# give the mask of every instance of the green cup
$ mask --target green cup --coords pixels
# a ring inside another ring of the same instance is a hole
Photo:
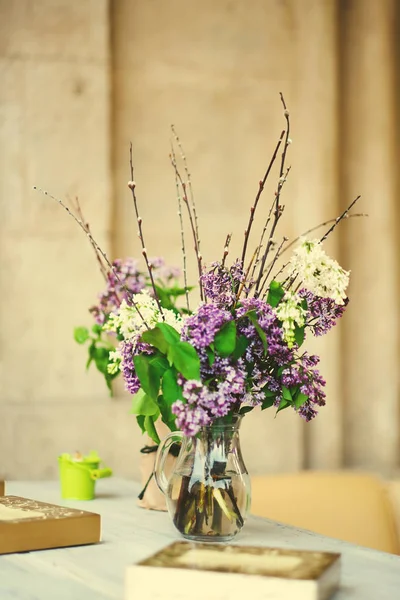
[[[80,500],[92,500],[95,496],[95,483],[97,479],[112,476],[112,470],[108,468],[99,468],[100,460],[96,452],[92,452],[88,455],[78,459],[66,453],[58,456],[61,490],[61,496],[63,499]]]

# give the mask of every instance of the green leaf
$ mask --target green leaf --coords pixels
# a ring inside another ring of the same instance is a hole
[[[301,407],[306,401],[308,399],[308,395],[301,393],[303,392],[298,392],[298,393],[294,399],[294,405],[297,409]]]
[[[162,380],[162,392],[164,401],[170,406],[177,400],[183,398],[182,394],[182,390],[181,386],[177,382],[177,372],[173,367],[164,373]]]
[[[92,326],[92,332],[99,337],[102,333],[102,326],[98,324],[96,324]]]
[[[264,410],[273,406],[275,399],[275,394],[274,396],[270,396],[266,397],[261,406],[261,409]]]
[[[270,306],[275,307],[279,304],[285,293],[285,291],[279,282],[273,280],[270,284],[267,298],[267,302]]]
[[[240,409],[239,414],[243,415],[251,411],[255,407],[249,406],[244,406]]]
[[[170,403],[166,402],[162,394],[158,399],[159,410],[160,410],[162,421],[166,424],[168,428],[172,431],[176,429],[175,422],[175,416],[172,412]]]
[[[138,424],[143,434],[145,431],[145,426],[144,424],[145,420],[145,416],[141,415],[137,415],[136,418]]]
[[[108,375],[109,354],[109,350],[105,348],[101,347],[96,347],[94,344],[91,348],[91,355],[95,363],[97,369],[104,375]]]
[[[174,344],[180,341],[180,336],[178,332],[171,326],[165,323],[158,323],[154,328],[143,333],[141,337],[141,340],[153,346],[159,350],[164,354],[167,354],[169,346]]]
[[[89,336],[89,330],[85,327],[78,327],[74,328],[74,338],[77,343],[82,344],[83,344],[88,340]]]
[[[250,340],[243,335],[239,335],[236,341],[236,344],[234,352],[232,354],[232,359],[234,360],[238,360],[245,352],[250,343]]]
[[[268,351],[268,344],[266,335],[262,328],[259,326],[257,315],[255,310],[253,310],[246,313],[246,314],[251,322],[254,326],[262,342],[264,349],[264,354],[266,355]]]
[[[293,399],[290,391],[287,387],[283,386],[282,387],[282,393],[283,399],[284,399],[289,402],[292,402]]]
[[[214,364],[215,360],[215,354],[213,350],[209,347],[208,346],[205,350],[208,358],[209,364],[211,366]]]
[[[133,396],[132,402],[131,413],[136,415],[149,416],[157,414],[159,410],[157,403],[148,395],[141,389]]]
[[[235,321],[232,320],[224,324],[222,328],[219,330],[215,336],[214,343],[215,349],[218,354],[223,357],[228,357],[234,352],[236,344],[236,326]]]
[[[106,384],[110,392],[110,395],[112,398],[113,394],[112,381],[118,376],[120,372],[119,371],[115,373],[110,373],[104,374]]]
[[[180,335],[176,330],[175,328],[165,323],[159,323],[155,326],[163,333],[163,335],[168,344],[172,344],[176,343],[180,341]]]
[[[275,398],[276,396],[276,392],[274,392],[267,388],[264,388],[263,390],[266,398]]]
[[[181,342],[171,345],[168,351],[168,360],[185,379],[191,379],[200,380],[200,360],[195,349],[187,342]]]
[[[170,287],[164,288],[167,294],[170,296],[176,297],[185,295],[186,291],[184,287],[172,286],[174,287]],[[187,290],[189,292],[194,289],[194,286],[189,286],[188,285]]]
[[[282,374],[284,370],[288,368],[288,365],[282,365],[282,366],[278,368],[277,373],[277,377],[281,377]]]
[[[164,373],[168,368],[169,370],[169,364],[167,358],[161,354],[156,354],[151,357],[149,361],[150,365],[156,369],[160,376],[161,377],[162,377]]]
[[[154,423],[154,417],[152,416],[146,416],[144,420],[144,427],[146,432],[149,436],[156,444],[160,444],[160,439],[157,433]]]
[[[133,357],[133,359],[135,370],[141,384],[142,389],[155,401],[157,400],[160,386],[160,374],[157,368],[151,364],[151,357],[149,356],[140,354]]]
[[[155,287],[158,298],[162,307],[167,309],[170,310],[174,308],[174,305],[166,289],[156,285]]]
[[[277,414],[282,410],[283,410],[291,405],[292,404],[283,398],[281,401],[277,410],[276,413]]]
[[[162,332],[159,328],[155,328],[144,332],[141,337],[141,341],[151,345],[156,348],[165,355],[167,353],[168,345]]]
[[[295,326],[294,334],[295,340],[296,342],[299,347],[303,344],[305,336],[305,327],[301,327]]]

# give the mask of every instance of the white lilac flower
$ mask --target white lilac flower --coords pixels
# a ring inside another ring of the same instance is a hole
[[[173,327],[180,333],[183,325],[183,318],[171,310],[163,308],[163,318],[156,302],[145,289],[139,293],[133,296],[133,300],[140,313],[134,306],[128,305],[124,299],[121,304],[117,313],[111,313],[108,322],[102,327],[106,331],[112,331],[121,335],[125,341],[130,341],[135,346],[137,341],[147,328],[153,328],[158,323],[163,322]]]
[[[324,298],[331,298],[336,304],[340,305],[344,304],[346,297],[346,289],[348,285],[350,272],[346,271],[333,259],[326,255],[319,240],[303,240],[299,247],[294,251],[289,263],[289,275],[297,276],[299,281],[306,290],[310,291],[315,295]]]
[[[301,306],[302,298],[293,292],[287,291],[278,306],[275,310],[277,318],[282,322],[283,337],[289,348],[293,347],[295,340],[295,326],[302,327],[305,325],[306,310]]]
[[[121,353],[119,348],[118,348],[114,351],[109,352],[109,362],[107,366],[107,369],[110,374],[114,374],[118,372],[120,370],[122,357]]]

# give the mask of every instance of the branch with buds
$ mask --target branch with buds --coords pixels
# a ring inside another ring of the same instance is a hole
[[[182,200],[186,206],[189,218],[192,234],[194,244],[194,248],[197,260],[199,279],[199,287],[201,300],[204,301],[206,300],[203,289],[201,278],[203,270],[202,265],[202,256],[200,252],[198,234],[197,234],[191,207],[187,194],[186,184],[183,180],[181,175],[178,169],[176,161],[173,155],[170,155],[170,160],[175,172],[175,175],[178,181],[182,191]]]
[[[228,234],[225,242],[223,256],[221,264],[222,268],[225,264],[226,259],[229,253],[229,246],[231,241],[232,235],[233,234]]]
[[[283,138],[286,131],[282,131],[274,152],[265,174],[263,178],[259,183],[259,188],[253,205],[250,210],[250,214],[249,221],[248,225],[245,231],[245,235],[244,242],[241,259],[243,268],[244,266],[248,243],[256,209],[268,177],[271,171],[273,165],[276,159],[277,154]]]
[[[198,222],[197,211],[194,196],[190,172],[188,168],[187,160],[180,139],[177,134],[174,125],[171,125],[171,130],[173,134],[179,149],[181,158],[183,162],[187,183],[189,190],[190,201],[194,219],[198,250],[200,251],[200,242]]]
[[[47,196],[59,204],[74,220],[85,233],[91,244],[99,253],[104,260],[107,266],[114,275],[124,291],[128,294],[129,300],[146,327],[149,328],[137,305],[134,300],[133,295],[129,288],[125,285],[121,281],[117,272],[105,253],[101,248],[93,237],[90,231],[82,220],[73,213],[64,202],[41,188],[33,185],[33,189],[38,191]]]
[[[132,152],[132,142],[130,145],[130,161],[131,181],[128,182],[128,186],[132,193],[135,211],[136,216],[138,225],[138,236],[141,242],[142,248],[142,254],[144,258],[149,275],[154,295],[158,308],[163,320],[165,320],[165,318],[157,292],[152,271],[152,266],[149,261],[144,239],[142,227],[142,219],[139,215],[135,187],[136,189],[136,185],[134,181],[133,159]]]
[[[282,93],[279,93],[284,110],[284,114],[286,121],[286,132],[284,146],[282,152],[278,186],[275,195],[273,217],[273,221],[268,240],[261,262],[255,288],[254,296],[258,297],[260,293],[260,287],[263,276],[265,264],[270,250],[272,246],[272,242],[278,222],[283,213],[284,206],[279,203],[282,188],[290,171],[290,167],[285,171],[285,165],[288,146],[291,142],[289,137],[290,133],[290,124],[289,113]]]
[[[178,206],[178,213],[180,225],[181,245],[182,256],[183,266],[184,286],[185,290],[186,306],[188,311],[190,310],[189,299],[189,293],[187,277],[187,264],[186,249],[184,229],[183,221],[182,208],[182,197],[181,199],[179,181],[177,176],[175,172],[175,179],[176,191]],[[171,155],[176,163],[175,153],[174,148],[171,142]]]

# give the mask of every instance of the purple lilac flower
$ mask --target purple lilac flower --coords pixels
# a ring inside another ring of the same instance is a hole
[[[335,326],[337,321],[343,314],[349,301],[348,297],[342,305],[338,305],[333,299],[320,297],[305,289],[302,289],[298,294],[306,300],[308,312],[307,321],[310,326],[312,331],[315,336],[321,336],[328,332],[331,328]]]
[[[249,298],[242,301],[241,305],[236,311],[236,319],[243,317],[248,311],[256,311],[258,324],[265,333],[268,346],[268,359],[277,365],[282,366],[289,363],[293,360],[293,349],[289,348],[284,340],[280,323],[275,314],[271,306],[263,300],[254,298]],[[247,319],[241,319],[238,324],[238,331],[251,341],[246,351],[245,358],[250,363],[254,363],[255,360],[262,361],[264,354],[264,347],[261,339],[255,327],[251,321]]]
[[[220,308],[228,308],[232,306],[236,299],[237,290],[244,279],[244,275],[242,263],[239,259],[228,269],[219,262],[213,262],[210,269],[202,274],[201,279],[205,295],[208,299],[212,300],[214,304]]]
[[[318,413],[318,411],[314,409],[311,405],[311,403],[307,401],[307,402],[300,407],[298,411],[299,415],[307,422],[308,422],[314,418]]]
[[[181,337],[184,341],[188,341],[197,349],[205,348],[213,342],[216,334],[223,325],[232,319],[231,314],[227,311],[220,308],[213,303],[202,305],[195,314],[189,317],[185,322]]]
[[[314,367],[318,365],[320,361],[320,358],[316,355],[310,355],[306,352],[304,352],[301,358],[302,360],[303,365],[307,367]]]
[[[231,266],[229,271],[234,283],[237,287],[237,284],[243,283],[244,279],[245,279],[245,275],[242,261],[238,258]]]
[[[219,382],[225,381],[229,382],[231,386],[230,393],[235,394],[241,394],[244,390],[246,374],[243,361],[242,359],[238,359],[233,366],[230,358],[224,358],[217,355],[215,356],[213,364],[211,366],[206,351],[201,349],[198,353],[200,358],[200,365],[201,381],[209,381],[209,387],[213,388],[213,381],[215,385]]]
[[[125,384],[125,388],[129,393],[134,394],[138,391],[141,385],[135,371],[133,359],[135,355],[142,354],[151,354],[153,349],[146,343],[136,343],[126,340],[121,342],[120,346],[121,358],[121,370]]]
[[[318,370],[305,368],[301,363],[296,363],[283,371],[282,376],[282,384],[288,388],[298,386],[301,392],[307,396],[310,401],[321,406],[325,404],[325,394],[322,388],[324,387],[326,383],[321,376]]]
[[[201,427],[211,424],[211,419],[203,408],[199,407],[194,408],[188,404],[184,404],[181,400],[177,400],[172,406],[172,411],[176,416],[176,425],[186,436],[191,437],[197,434]]]
[[[301,407],[298,408],[298,413],[308,421],[315,416],[318,412],[312,407],[316,405],[321,406],[325,405],[325,393],[323,389],[327,383],[321,376],[319,372],[315,367],[319,360],[318,356],[311,356],[305,353],[302,356],[298,357],[296,362],[288,366],[283,370],[281,380],[283,385],[289,388],[298,388],[307,398]]]
[[[226,416],[243,397],[245,389],[245,372],[240,365],[235,367],[226,363],[228,359],[220,359],[216,358],[217,366],[211,380],[205,385],[196,380],[189,380],[183,383],[183,396],[186,401],[177,400],[172,407],[172,411],[177,417],[177,425],[186,435],[191,436],[196,434],[202,425],[206,425],[218,418]]]
[[[261,405],[265,399],[265,390],[268,390],[274,393],[279,391],[281,387],[280,383],[265,369],[260,369],[259,365],[255,365],[252,372],[251,381],[251,386],[246,397],[246,402],[253,406]]]
[[[155,280],[168,281],[172,279],[176,279],[181,276],[181,271],[178,267],[169,266],[165,264],[165,260],[161,257],[153,257],[148,260],[153,270],[153,276]]]
[[[105,323],[110,313],[117,311],[123,299],[130,305],[132,294],[137,294],[148,285],[148,277],[138,267],[138,261],[132,258],[116,259],[112,264],[113,270],[107,274],[107,281],[106,288],[103,292],[99,294],[99,303],[89,309],[93,315],[97,323],[101,325]],[[167,267],[163,258],[157,257],[148,259],[153,268],[153,276],[155,280],[163,282],[180,276],[180,270],[174,267]],[[153,294],[151,287],[148,291]]]
[[[105,290],[99,294],[99,304],[89,309],[98,324],[104,324],[109,314],[118,309],[123,299],[129,302],[130,294],[135,294],[141,291],[146,285],[146,280],[144,276],[138,269],[138,265],[137,261],[131,258],[124,259],[117,259],[112,263],[113,267],[113,271],[107,274],[107,285]]]
[[[308,381],[304,382],[300,387],[300,391],[307,396],[312,403],[323,407],[326,403],[326,395],[322,388],[326,386],[326,381],[322,377],[317,369],[313,369],[308,371]]]
[[[135,394],[139,390],[140,386],[140,382],[135,372],[133,361],[134,352],[133,351],[133,346],[132,342],[125,341],[120,344],[121,354],[122,359],[121,362],[121,369],[123,374],[123,378],[125,382],[125,389],[131,394]]]

